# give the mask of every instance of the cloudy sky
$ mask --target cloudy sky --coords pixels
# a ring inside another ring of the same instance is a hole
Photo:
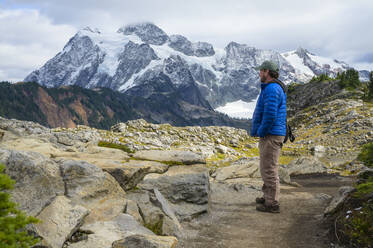
[[[21,80],[32,71],[38,68],[60,51],[66,43],[78,30],[87,26],[99,28],[102,32],[115,32],[120,27],[130,23],[148,21],[153,22],[169,34],[181,34],[193,41],[208,41],[216,47],[223,48],[232,40],[262,49],[270,49],[282,52],[293,50],[301,46],[318,55],[343,60],[356,68],[373,70],[373,0],[316,0],[310,1],[288,0],[277,1],[261,0],[190,0],[186,1],[176,0],[107,0],[103,1],[83,0],[0,0],[0,81],[7,80],[15,82]]]

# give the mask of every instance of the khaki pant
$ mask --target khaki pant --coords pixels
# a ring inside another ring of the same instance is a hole
[[[284,136],[267,135],[259,140],[260,160],[260,170],[262,179],[264,183],[262,188],[263,196],[265,200],[265,205],[270,206],[279,205],[279,201],[280,187],[278,171],[278,161],[280,154],[284,138]]]

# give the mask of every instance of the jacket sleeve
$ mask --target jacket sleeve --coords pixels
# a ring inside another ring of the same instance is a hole
[[[259,126],[256,120],[257,118],[254,117],[258,114],[257,113],[256,114],[257,110],[255,110],[253,116],[251,130],[251,134],[249,134],[253,137],[257,137],[259,135],[257,134],[258,126]]]
[[[280,96],[281,98],[281,91],[280,87],[276,84],[271,84],[266,87],[263,97],[264,107],[263,115],[262,120],[257,132],[259,137],[264,137],[268,134],[272,127],[275,122],[276,117],[278,112],[278,107],[281,101]]]
[[[256,107],[253,114],[251,130],[250,135],[253,137],[258,137],[258,133],[257,132],[261,121],[262,115],[259,110],[258,107],[260,100],[261,102],[260,95],[259,97],[256,106]]]

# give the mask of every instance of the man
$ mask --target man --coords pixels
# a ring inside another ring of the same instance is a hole
[[[256,209],[263,212],[280,213],[280,208],[279,199],[280,189],[278,171],[278,161],[286,132],[286,87],[282,82],[278,80],[279,70],[277,64],[272,61],[264,61],[261,66],[256,68],[260,70],[261,90],[252,119],[251,137],[260,137],[259,141],[260,159],[260,171],[264,183],[262,189],[264,197],[256,198],[257,205]]]

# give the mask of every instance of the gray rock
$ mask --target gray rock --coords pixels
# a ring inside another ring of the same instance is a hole
[[[295,183],[291,182],[291,179],[288,171],[282,167],[279,167],[278,173],[279,173],[280,182],[283,183],[290,184],[294,186],[299,186]]]
[[[115,125],[110,128],[111,131],[116,132],[123,132],[127,131],[127,125],[124,123],[119,123]]]
[[[143,224],[154,232],[159,235],[170,235],[177,236],[181,235],[181,230],[180,223],[172,219],[168,216],[173,216],[173,208],[166,200],[159,197],[160,201],[156,197],[153,190],[149,191],[140,190],[136,190],[128,193],[126,197],[131,200],[137,203],[138,208],[141,215],[143,219]],[[167,209],[168,214],[166,214],[161,208]]]
[[[134,74],[139,72],[147,66],[148,66],[151,61],[158,59],[158,58],[154,51],[149,44],[138,44],[130,41],[124,45],[123,53],[119,54],[118,59],[120,62],[117,69],[115,74],[112,79],[110,85],[106,85],[114,90],[119,90],[120,86],[121,86],[133,76]]]
[[[200,57],[202,57],[213,56],[215,53],[214,49],[212,45],[206,42],[197,42],[192,44],[195,56]]]
[[[355,189],[354,188],[350,186],[342,186],[344,187],[340,187],[338,191],[338,195],[335,196],[327,207],[324,212],[324,215],[328,215],[333,213],[339,209],[339,208],[342,204],[349,194],[351,192]]]
[[[170,38],[169,46],[177,51],[179,51],[189,56],[194,54],[194,51],[192,43],[185,37],[181,35],[171,35]]]
[[[67,133],[55,133],[54,135],[56,136],[57,140],[58,143],[68,146],[73,146],[75,141],[71,134]]]
[[[132,189],[143,179],[146,174],[153,173],[163,173],[168,170],[168,165],[153,161],[130,160],[129,162],[124,163],[120,165],[102,168],[107,172],[111,174],[125,191]]]
[[[313,155],[317,157],[321,157],[325,154],[326,148],[324,146],[318,145],[311,148],[311,150],[312,155]]]
[[[294,175],[313,174],[322,173],[326,173],[327,171],[327,167],[320,161],[317,158],[313,157],[300,157],[302,158],[295,159],[288,164],[286,168],[287,171],[290,176]]]
[[[114,242],[112,247],[115,248],[140,248],[138,247],[145,248],[175,248],[178,242],[176,238],[171,236],[163,236],[141,235],[133,235],[125,238],[125,239]]]
[[[105,248],[112,247],[113,242],[119,240],[123,239],[129,236],[138,234],[147,235],[155,235],[151,231],[141,225],[131,216],[127,214],[121,214],[109,221],[101,221],[83,225],[80,230],[84,232],[91,233],[88,237],[88,239],[75,243],[69,243],[68,248]]]
[[[162,210],[160,205],[157,206],[152,203],[157,202],[157,201],[155,197],[151,192],[142,190],[134,190],[136,191],[131,191],[127,193],[126,198],[136,202],[136,203],[139,209],[139,211],[143,219],[143,222],[145,226],[149,227],[153,227],[160,226],[161,223],[163,223],[163,219],[165,215],[165,214]],[[158,234],[162,234],[163,230],[157,230]]]
[[[163,45],[169,39],[166,33],[161,29],[152,23],[147,22],[143,22],[145,23],[131,24],[123,27],[118,30],[118,33],[122,33],[126,35],[130,35],[134,34],[138,36],[143,42],[155,45]]]
[[[19,204],[19,209],[26,212],[29,215],[35,216],[40,213],[45,206],[50,203],[58,195],[64,195],[64,183],[60,174],[59,165],[51,160],[38,153],[34,152],[12,151],[0,149],[0,162],[6,165],[5,173],[9,175],[12,179],[16,181],[14,188],[11,192],[12,200]]]
[[[42,221],[33,225],[37,234],[43,238],[40,244],[49,246],[53,248],[61,248],[66,240],[68,240],[71,236],[82,224],[84,217],[89,214],[89,210],[81,206],[77,205],[72,205],[71,201],[64,196],[57,196],[51,204],[44,208],[42,212],[36,217]]]
[[[172,163],[173,162],[176,164],[201,164],[206,163],[204,157],[200,154],[189,151],[171,150],[151,150],[147,151],[139,151],[134,154],[133,157],[137,159],[149,160],[156,161]]]
[[[220,168],[219,167],[214,175],[214,176],[217,181],[224,181],[228,179],[241,178],[250,178],[254,177],[255,172],[257,172],[259,167],[259,160],[257,159],[246,159],[245,161],[241,160],[239,164],[229,166]]]
[[[180,233],[182,228],[175,214],[173,209],[170,205],[169,203],[159,191],[159,190],[155,188],[154,191],[155,196],[160,204],[164,213],[169,217],[170,217],[174,224],[175,225],[172,225],[177,227],[177,233]],[[177,234],[176,236],[178,236]]]
[[[216,151],[220,153],[225,154],[228,152],[228,147],[227,147],[223,145],[220,144],[215,147]]]
[[[149,174],[144,178],[143,182],[137,186],[143,189],[150,190],[157,188],[171,204],[180,219],[191,217],[207,211],[209,186],[209,174],[207,168],[200,166],[192,166],[188,167],[184,166],[172,166],[165,174]]]
[[[27,135],[43,135],[47,136],[50,135],[50,129],[43,126],[37,123],[29,121],[24,121],[12,119],[8,119],[1,117],[0,118],[0,129],[1,129],[12,132],[13,134],[22,135],[22,136]]]
[[[131,200],[127,199],[125,210],[124,212],[132,216],[136,219],[136,221],[142,224],[144,224],[144,222],[142,216],[141,216],[139,208],[136,202]]]
[[[86,223],[102,220],[109,220],[114,217],[123,212],[126,204],[125,195],[124,191],[113,177],[99,168],[93,165],[83,161],[78,161],[69,160],[65,161],[61,161],[61,172],[65,183],[66,195],[71,199],[73,203],[81,205],[92,211],[86,219]]]

